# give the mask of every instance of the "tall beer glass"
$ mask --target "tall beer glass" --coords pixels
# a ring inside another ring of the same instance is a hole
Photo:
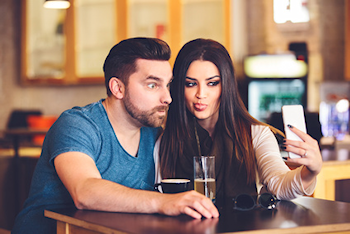
[[[204,195],[209,198],[215,203],[216,193],[215,171],[215,156],[195,156],[194,159],[194,190]]]

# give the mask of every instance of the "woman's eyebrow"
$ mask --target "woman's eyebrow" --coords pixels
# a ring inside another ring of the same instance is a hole
[[[219,75],[215,75],[215,76],[210,77],[205,80],[210,80],[216,78],[220,78],[220,76]]]
[[[210,80],[216,78],[220,78],[220,76],[219,75],[215,75],[215,76],[210,77],[205,80]],[[186,76],[186,79],[195,80],[193,81],[197,80],[197,79]]]
[[[195,80],[193,81],[197,80],[197,79],[186,76],[186,79]]]

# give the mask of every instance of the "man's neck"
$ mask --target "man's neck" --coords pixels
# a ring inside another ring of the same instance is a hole
[[[140,128],[142,127],[130,119],[130,115],[126,112],[125,108],[121,100],[114,99],[114,97],[108,97],[102,103],[105,109],[110,122],[112,126],[116,136],[117,136],[118,140],[124,149],[132,156],[136,156],[138,150],[140,138]]]

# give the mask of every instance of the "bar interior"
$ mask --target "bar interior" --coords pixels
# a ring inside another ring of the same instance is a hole
[[[138,0],[69,0],[70,6],[66,9],[48,9],[43,7],[44,0],[0,0],[0,106],[0,229],[11,230],[16,216],[28,195],[32,174],[41,151],[41,147],[45,134],[61,112],[74,106],[83,106],[105,96],[105,91],[102,67],[104,59],[112,45],[126,38],[141,36],[161,38],[169,44],[172,50],[171,65],[179,49],[187,42],[196,38],[211,38],[223,44],[228,50],[233,60],[242,98],[250,114],[259,120],[270,124],[283,131],[281,109],[283,105],[301,104],[304,108],[307,132],[319,142],[324,162],[313,198],[350,203],[350,133],[349,129],[350,71],[350,2],[346,0]]]

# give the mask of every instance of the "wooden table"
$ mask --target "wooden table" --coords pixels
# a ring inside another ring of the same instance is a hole
[[[157,214],[142,214],[118,213],[69,209],[45,210],[45,216],[57,220],[57,234],[68,233],[136,233],[150,233],[154,234],[163,233],[181,233],[185,234],[190,233],[242,233],[267,233],[271,234],[290,233],[317,233],[350,232],[350,203],[331,201],[307,197],[301,197],[290,201],[280,201],[277,206],[277,209],[270,211],[261,208],[249,211],[241,211],[233,210],[230,206],[226,206],[225,209],[220,209],[220,217],[216,219],[211,219],[195,220],[187,216],[183,215],[176,217],[170,217]]]
[[[327,150],[322,150],[322,156],[324,161],[323,164],[322,169],[320,173],[317,177],[317,185],[314,193],[314,197],[324,199],[331,200],[335,201],[335,181],[338,180],[350,179],[350,151],[345,149],[335,150],[329,150],[325,149]]]

